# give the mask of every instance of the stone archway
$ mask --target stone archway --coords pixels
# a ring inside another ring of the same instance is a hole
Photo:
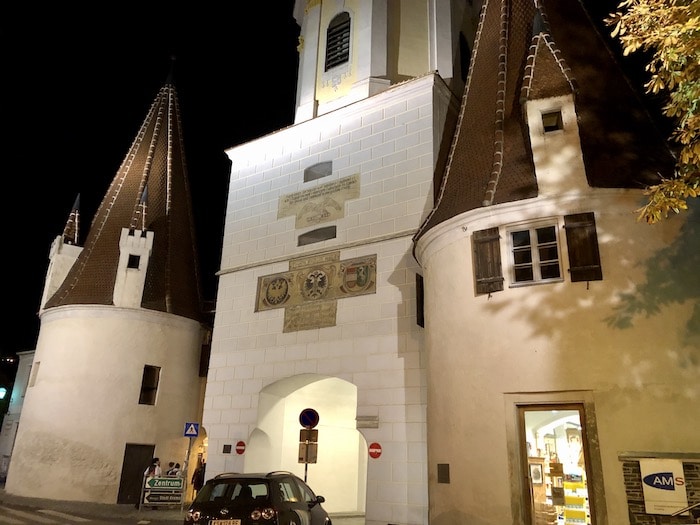
[[[325,508],[330,512],[364,512],[366,487],[367,449],[364,437],[356,430],[357,386],[341,379],[313,374],[303,374],[283,379],[267,386],[260,392],[257,427],[250,435],[245,457],[245,472],[254,472],[280,469],[291,471],[307,481],[314,490],[326,498]],[[300,412],[311,407],[319,413],[317,462],[308,464],[299,463]]]

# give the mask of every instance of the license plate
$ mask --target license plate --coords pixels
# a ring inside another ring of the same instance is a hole
[[[210,525],[241,525],[241,520],[239,519],[213,519],[215,520],[211,520]]]

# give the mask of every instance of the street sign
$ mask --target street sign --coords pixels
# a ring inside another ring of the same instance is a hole
[[[161,503],[174,504],[182,502],[182,492],[164,493],[155,493],[147,491],[144,497],[145,503]]]
[[[307,464],[311,463],[313,464],[317,462],[318,444],[316,443],[300,443],[299,446],[298,462]]]
[[[318,441],[318,429],[301,429],[300,432],[300,439],[299,437],[300,442],[304,442],[317,443]]]
[[[140,501],[146,504],[156,506],[164,505],[181,504],[184,500],[183,495],[185,486],[184,479],[179,477],[155,477],[149,478],[144,476]]]
[[[175,477],[155,477],[151,478],[147,478],[146,487],[152,489],[177,490],[182,489],[184,485],[184,481],[183,478]]]
[[[382,452],[382,448],[380,444],[375,442],[374,442],[372,443],[371,443],[368,449],[370,457],[375,458],[373,459],[379,458]]]
[[[190,422],[186,422],[185,425],[184,433],[184,437],[197,437],[199,433],[199,423]]]
[[[245,451],[246,445],[244,441],[237,441],[235,449],[237,454],[242,455]]]
[[[305,408],[300,414],[299,419],[300,423],[304,428],[311,429],[318,425],[319,421],[319,415],[317,411],[311,408]]]

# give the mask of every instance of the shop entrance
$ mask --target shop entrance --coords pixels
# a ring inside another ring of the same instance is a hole
[[[518,407],[522,454],[527,463],[523,466],[526,470],[528,482],[530,513],[530,524],[535,525],[595,525],[593,503],[588,484],[589,465],[584,406],[576,403],[570,404],[526,405]]]

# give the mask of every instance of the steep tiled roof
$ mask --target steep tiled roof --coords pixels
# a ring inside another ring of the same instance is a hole
[[[142,302],[142,308],[171,313],[196,320],[202,320],[197,256],[179,107],[175,88],[169,78],[157,95],[135,139],[96,213],[82,251],[60,288],[46,303],[45,308],[76,304],[111,305],[120,253],[120,236],[123,229],[145,229],[154,232],[154,244],[148,267]]]
[[[599,33],[578,0],[545,0],[538,5],[531,0],[484,0],[459,118],[444,172],[434,207],[414,239],[444,221],[475,208],[534,197],[538,193],[528,133],[522,105],[528,100],[573,92],[584,162],[589,185],[597,187],[641,188],[659,180],[659,175],[670,176],[673,171],[674,160],[664,140]]]

